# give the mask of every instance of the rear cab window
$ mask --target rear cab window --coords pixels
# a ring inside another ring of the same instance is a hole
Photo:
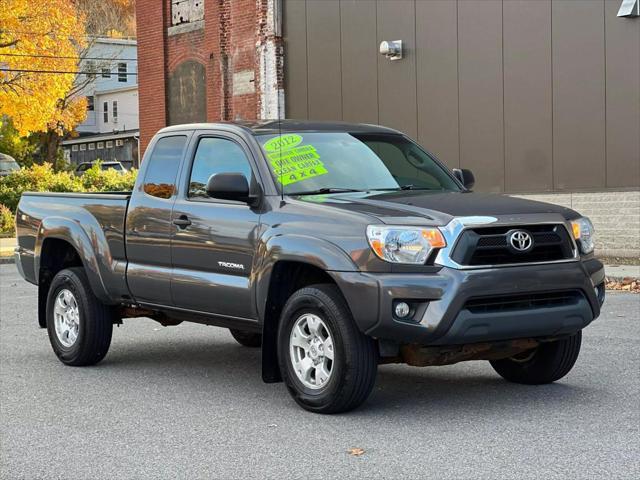
[[[167,199],[171,198],[176,192],[176,181],[184,149],[187,142],[187,136],[183,135],[174,135],[160,138],[156,143],[148,160],[142,187],[144,192],[148,195],[158,198]]]

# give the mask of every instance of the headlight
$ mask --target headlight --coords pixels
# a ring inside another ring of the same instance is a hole
[[[367,229],[367,235],[370,246],[377,256],[383,260],[394,263],[417,264],[424,264],[428,258],[433,249],[445,247],[446,242],[441,232],[436,228],[427,228],[377,225],[369,225]]]
[[[592,222],[585,216],[571,222],[572,225],[573,235],[579,246],[580,250],[583,254],[587,254],[593,252],[595,247],[595,231]]]

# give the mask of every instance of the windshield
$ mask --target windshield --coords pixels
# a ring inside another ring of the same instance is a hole
[[[447,171],[417,145],[404,137],[396,134],[354,134],[343,132],[301,132],[279,135],[260,135],[258,140],[267,157],[269,166],[277,184],[283,186],[285,194],[292,195],[337,190],[359,191],[412,189],[440,191],[459,191],[460,188]]]
[[[115,163],[102,163],[101,166],[102,170],[114,169],[115,170],[121,171],[123,169],[122,168],[121,164]]]

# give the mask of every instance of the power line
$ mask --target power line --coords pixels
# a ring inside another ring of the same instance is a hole
[[[1,30],[0,34],[9,35],[27,35],[46,36],[53,37],[66,38],[71,39],[77,37],[94,40],[136,40],[135,36],[109,37],[97,35],[89,35],[91,34],[73,36],[71,35],[67,36],[55,33],[56,32],[39,32],[31,31],[9,30]]]
[[[135,58],[116,58],[94,57],[85,57],[77,56],[79,57],[67,56],[46,55],[28,54],[4,53],[0,53],[0,56],[19,57],[43,58],[60,59],[67,59],[90,60],[95,60],[118,61],[139,61]]]
[[[101,72],[93,71],[69,71],[47,70],[16,69],[0,68],[0,71],[8,72],[25,73],[31,73],[54,74],[81,74],[97,76],[101,74]],[[137,72],[114,72],[113,75],[127,75],[138,76]]]

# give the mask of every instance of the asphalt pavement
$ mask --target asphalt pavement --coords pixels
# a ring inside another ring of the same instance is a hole
[[[505,383],[486,362],[470,362],[444,367],[418,368],[396,365],[380,366],[377,385],[367,403],[354,412],[335,416],[320,416],[301,410],[290,398],[282,384],[266,385],[260,379],[260,351],[240,347],[225,329],[189,324],[166,328],[148,319],[132,319],[115,329],[111,349],[104,361],[95,367],[73,368],[62,365],[52,353],[45,330],[37,328],[36,289],[19,278],[14,265],[0,265],[0,478],[68,478],[73,479],[132,478],[303,478],[308,479],[395,478],[430,479],[563,478],[640,479],[640,294],[610,293],[601,317],[584,332],[582,351],[575,368],[561,381],[547,386],[524,386]],[[351,447],[365,450],[361,457],[348,454]]]

